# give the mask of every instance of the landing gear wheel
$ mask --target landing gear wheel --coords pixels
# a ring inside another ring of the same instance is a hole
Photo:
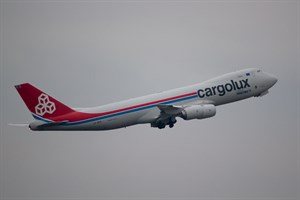
[[[161,123],[159,123],[158,126],[159,129],[161,129],[165,128],[165,124]]]
[[[174,124],[169,124],[169,127],[172,128],[174,127]]]

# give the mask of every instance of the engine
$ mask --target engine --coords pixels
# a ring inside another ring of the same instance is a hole
[[[214,105],[210,104],[205,104],[207,105],[194,105],[184,108],[183,112],[182,110],[182,115],[181,117],[186,120],[198,119],[202,119],[212,117],[216,114],[216,108]]]

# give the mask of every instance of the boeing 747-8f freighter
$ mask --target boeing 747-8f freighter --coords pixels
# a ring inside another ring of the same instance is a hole
[[[82,108],[78,109],[69,107],[28,83],[17,85],[15,87],[33,116],[36,119],[28,125],[31,130],[49,131],[56,130],[108,130],[131,126],[138,124],[144,124],[149,123],[152,127],[165,128],[165,126],[173,127],[176,122],[177,117],[183,118],[184,120],[201,119],[212,117],[216,114],[216,106],[241,100],[252,97],[262,96],[268,93],[268,89],[272,87],[277,81],[276,77],[259,69],[251,68],[229,73],[207,81],[202,83],[158,93],[115,103],[97,107],[89,108]]]

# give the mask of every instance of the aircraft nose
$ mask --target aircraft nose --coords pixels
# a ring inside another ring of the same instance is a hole
[[[274,84],[275,86],[275,84],[278,80],[279,79],[275,76],[271,74],[267,73],[268,78],[268,82],[270,86],[268,87],[272,87]]]

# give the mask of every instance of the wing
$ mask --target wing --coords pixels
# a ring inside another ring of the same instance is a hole
[[[165,105],[161,104],[156,106],[161,110],[161,113],[173,116],[176,116],[182,112],[183,108],[178,106],[169,105]]]
[[[156,119],[155,121],[151,123],[151,127],[157,127],[160,129],[165,128],[166,124],[167,126],[168,124],[171,129],[177,121],[175,117],[180,117],[186,120],[195,119],[200,119],[213,116],[215,115],[215,107],[211,101],[196,101],[198,102],[193,102],[189,104],[181,106],[169,105],[160,104],[156,106],[160,109],[160,114]]]

